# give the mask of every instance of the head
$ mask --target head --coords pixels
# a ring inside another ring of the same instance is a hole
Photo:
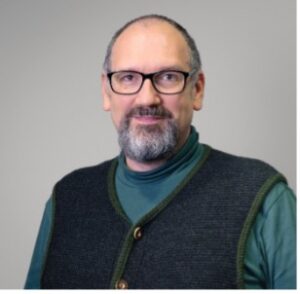
[[[166,159],[176,152],[184,143],[189,135],[193,112],[201,109],[204,91],[204,76],[201,70],[201,62],[195,43],[184,28],[172,20],[163,16],[147,15],[136,19],[128,23],[116,32],[108,47],[103,67],[102,82],[103,105],[105,110],[111,112],[112,119],[119,134],[119,144],[127,157],[138,162],[148,162]],[[131,72],[138,72],[144,74],[144,79],[138,74],[140,88],[133,92],[117,91],[111,84],[111,78],[106,74],[126,70],[125,79],[131,83],[136,74]],[[171,80],[173,87],[169,90],[165,88]],[[174,85],[172,78],[177,84],[177,89]],[[163,74],[152,74],[163,71]],[[174,71],[184,72],[178,74]]]

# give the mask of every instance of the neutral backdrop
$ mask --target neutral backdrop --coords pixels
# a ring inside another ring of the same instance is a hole
[[[202,57],[207,84],[203,111],[195,113],[194,123],[200,134],[200,140],[218,149],[244,156],[258,158],[268,162],[286,175],[292,188],[296,189],[296,0],[290,0],[153,0],[149,1],[133,0],[124,1],[76,0],[0,0],[0,134],[1,142],[0,165],[0,237],[0,288],[23,288],[45,203],[51,193],[53,185],[65,174],[77,168],[96,164],[117,155],[119,151],[116,134],[111,122],[109,113],[103,112],[99,80],[104,53],[111,36],[119,27],[132,18],[145,14],[154,13],[164,14],[176,20],[186,27],[197,42]]]

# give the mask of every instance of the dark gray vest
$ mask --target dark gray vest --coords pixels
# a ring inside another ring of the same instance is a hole
[[[260,161],[242,158],[211,149],[206,146],[205,156],[182,183],[181,182],[171,195],[156,208],[149,213],[134,227],[123,212],[115,192],[114,177],[117,160],[109,161],[96,166],[75,171],[58,182],[54,189],[55,211],[53,227],[41,283],[42,288],[71,289],[114,288],[121,279],[119,286],[142,289],[229,289],[243,287],[243,261],[248,233],[265,196],[273,186],[284,178],[268,165]]]

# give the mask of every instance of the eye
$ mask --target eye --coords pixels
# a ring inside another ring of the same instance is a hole
[[[181,80],[181,74],[179,72],[171,71],[161,72],[157,77],[157,80],[161,82],[166,82],[175,83]]]
[[[131,72],[120,72],[115,75],[116,82],[117,81],[119,83],[132,83],[136,82],[139,78],[137,73]]]
[[[122,81],[132,81],[134,79],[134,75],[132,74],[125,74],[127,75],[123,75],[121,78]]]
[[[162,75],[162,78],[165,80],[176,80],[177,78],[176,74],[172,73],[164,73],[166,74]]]

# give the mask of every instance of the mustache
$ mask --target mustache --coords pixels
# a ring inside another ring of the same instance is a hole
[[[152,116],[164,118],[171,118],[173,117],[172,113],[163,107],[161,106],[139,106],[130,110],[126,116],[128,119],[135,116]]]

